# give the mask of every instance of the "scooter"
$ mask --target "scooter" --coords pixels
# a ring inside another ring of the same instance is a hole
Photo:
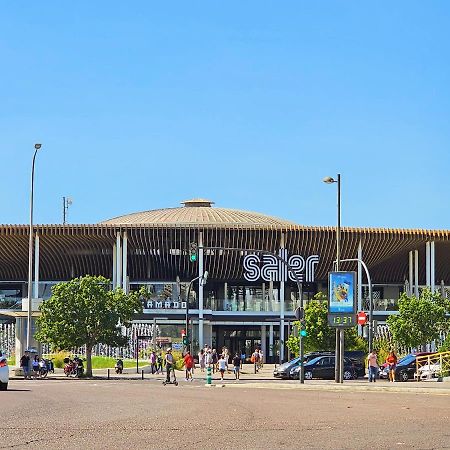
[[[178,383],[176,377],[175,371],[174,369],[170,369],[170,372],[173,373],[173,380],[171,380],[171,376],[169,373],[169,379],[170,381],[165,380],[163,383],[164,386],[168,384],[172,384],[176,386],[178,386]]]
[[[115,366],[115,370],[116,374],[122,374],[123,370],[123,361],[121,359],[117,359],[116,362]]]

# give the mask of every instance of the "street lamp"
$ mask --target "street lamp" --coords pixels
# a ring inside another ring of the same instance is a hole
[[[205,286],[207,282],[208,275],[208,271],[205,271],[202,276],[199,276],[192,279],[189,283],[188,288],[186,294],[186,334],[187,342],[185,346],[186,350],[189,348],[189,339],[191,339],[191,344],[192,342],[192,335],[190,338],[189,329],[189,296],[192,285],[196,280],[199,280],[199,282],[201,286]]]
[[[329,176],[323,179],[323,183],[330,184],[337,183],[337,218],[336,241],[336,270],[340,271],[340,237],[341,215],[341,175],[337,174],[337,180]],[[344,349],[344,329],[336,329],[336,338],[335,361],[335,382],[339,383],[343,382],[343,374],[342,376]]]
[[[31,343],[31,336],[32,314],[32,276],[33,260],[32,262],[33,254],[33,208],[34,186],[34,171],[36,154],[41,147],[41,144],[37,143],[34,146],[35,149],[32,161],[31,179],[30,198],[30,213],[29,236],[29,244],[28,279],[28,296],[27,327],[27,334],[26,347],[29,351]]]

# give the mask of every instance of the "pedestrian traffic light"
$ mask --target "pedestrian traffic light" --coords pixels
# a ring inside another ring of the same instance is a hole
[[[307,337],[306,323],[305,320],[300,320],[300,328],[299,333],[301,337]]]
[[[191,242],[193,243],[190,243],[189,253],[189,257],[191,262],[196,262],[197,260],[197,245],[195,242]]]
[[[185,346],[189,345],[189,340],[188,336],[184,335],[182,338],[182,344]]]

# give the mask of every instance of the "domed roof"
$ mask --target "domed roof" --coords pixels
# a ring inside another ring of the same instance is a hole
[[[262,226],[283,227],[296,225],[292,222],[284,220],[258,213],[233,209],[211,207],[214,202],[204,199],[193,199],[182,202],[185,207],[159,209],[134,213],[117,217],[101,222],[102,224],[121,225],[174,225],[178,226],[189,225],[250,226]]]

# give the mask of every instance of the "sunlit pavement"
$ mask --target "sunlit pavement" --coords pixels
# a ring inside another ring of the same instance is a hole
[[[219,383],[213,380],[213,388],[206,387],[203,378],[193,382],[180,381],[179,386],[163,386],[160,379],[149,377],[143,381],[138,379],[110,380],[103,379],[81,380],[58,377],[48,380],[11,380],[8,392],[0,392],[0,448],[27,448],[31,445],[48,448],[132,448],[177,449],[184,448],[207,449],[245,449],[274,448],[351,449],[374,448],[374,438],[378,449],[407,448],[448,448],[450,440],[450,400],[447,395],[419,395],[415,393],[357,390],[326,390],[332,383],[311,382],[310,386],[324,386],[319,390],[298,389],[299,382],[286,383],[278,380],[254,382],[250,381]],[[356,383],[363,388],[369,385],[363,383]]]

